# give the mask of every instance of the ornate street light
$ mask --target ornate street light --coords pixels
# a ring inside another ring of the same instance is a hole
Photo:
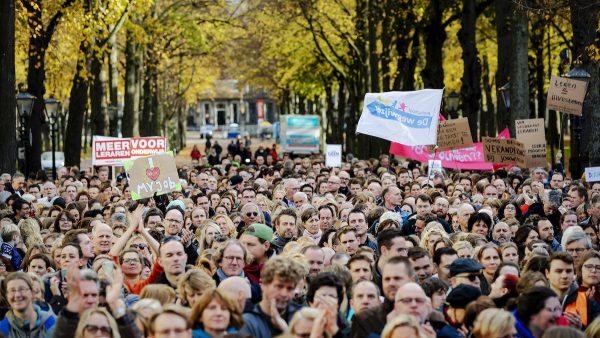
[[[571,177],[577,179],[581,177],[583,167],[581,155],[581,143],[583,127],[584,123],[583,116],[577,116],[571,115],[571,152],[570,165]],[[582,81],[588,82],[591,76],[585,69],[581,68],[579,64],[576,64],[564,77]],[[585,106],[585,97],[583,103]]]
[[[29,153],[28,148],[30,144],[29,132],[27,127],[33,108],[36,97],[26,92],[20,92],[16,97],[17,111],[20,127],[19,129],[21,146],[18,149],[18,159],[23,161],[21,169],[26,176],[28,175],[28,163],[27,154]]]
[[[502,99],[507,111],[503,120],[504,120],[504,124],[508,129],[510,122],[510,84],[509,82],[504,85],[498,89],[501,95]]]
[[[59,109],[60,101],[51,96],[45,100],[45,111],[48,122],[50,126],[51,139],[52,143],[52,167],[53,177],[55,181],[57,178],[55,158],[56,148],[56,139],[57,125],[59,118]]]

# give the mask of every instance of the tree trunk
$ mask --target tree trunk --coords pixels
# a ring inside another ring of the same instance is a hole
[[[463,110],[463,115],[469,119],[469,125],[474,141],[478,140],[478,115],[481,97],[481,89],[480,85],[481,77],[481,66],[477,55],[476,38],[476,19],[475,0],[463,0],[462,19],[462,26],[458,34],[459,40],[463,51],[462,55],[464,66],[464,70],[461,89],[461,95]]]
[[[379,79],[380,76],[379,71],[379,62],[377,42],[377,33],[379,21],[379,17],[380,17],[376,0],[368,0],[368,26],[367,30],[368,38],[369,66],[369,70],[368,87],[371,92],[375,93],[380,92]]]
[[[442,23],[444,8],[441,0],[430,0],[426,9],[427,17],[427,23],[423,29],[424,33],[425,47],[425,66],[421,72],[423,83],[425,88],[431,88],[440,89],[444,87],[444,81],[443,58],[442,53],[443,45],[447,37],[445,30]]]
[[[495,21],[497,41],[497,69],[495,78],[496,88],[496,94],[497,108],[496,119],[499,132],[500,131],[509,126],[510,117],[499,90],[497,90],[509,82],[510,62],[510,54],[511,38],[509,30],[510,10],[510,1],[506,0],[499,0],[495,2],[495,13],[496,17]]]
[[[511,49],[510,88],[510,130],[513,137],[515,136],[515,120],[520,119],[526,119],[530,117],[529,96],[528,61],[528,21],[526,9],[520,7],[517,5],[513,6],[511,25]]]
[[[94,50],[93,48],[91,58],[91,74],[93,81],[90,93],[91,111],[91,117],[90,115],[92,135],[108,135],[107,130],[107,125],[105,120],[107,116],[106,109],[107,111],[106,100],[106,91],[104,86],[106,78],[106,73],[103,66],[103,52]]]
[[[116,137],[118,136],[118,121],[119,123],[118,114],[119,103],[118,92],[118,81],[119,77],[118,68],[118,57],[117,34],[115,33],[111,35],[109,42],[110,51],[109,62],[109,89],[110,109],[114,111],[111,118],[109,122],[109,127],[110,135]],[[115,27],[111,26],[111,30]]]
[[[14,0],[3,0],[0,4],[0,38],[0,120],[5,128],[0,134],[0,172],[13,174],[16,170],[17,150],[16,123],[16,106],[15,91],[16,87],[15,68],[15,4]]]
[[[88,106],[88,99],[89,83],[86,75],[89,68],[89,41],[84,40],[80,43],[79,52],[79,57],[70,93],[69,110],[65,139],[66,146],[64,150],[65,156],[65,165],[72,166],[80,166],[82,143],[82,132],[84,128],[85,117]]]
[[[591,47],[598,49],[597,33],[600,9],[597,4],[597,0],[572,0],[570,3],[571,21],[573,36],[573,60],[577,60],[581,62],[580,66],[590,74],[587,90],[587,94],[583,106],[583,114],[580,122],[583,127],[583,134],[581,138],[581,158],[579,162],[580,166],[578,172],[571,172],[574,178],[579,178],[583,170],[587,166],[596,166],[600,165],[600,122],[600,84],[599,63],[598,59],[592,56]]]
[[[544,48],[545,20],[540,18],[532,25],[531,39],[533,51],[535,56],[533,59],[533,70],[534,68],[533,81],[535,90],[535,101],[537,101],[537,110],[532,118],[545,118],[546,104],[546,92],[544,88],[545,82],[548,80],[545,78],[544,57]]]
[[[125,65],[125,88],[124,105],[122,125],[122,133],[123,137],[133,137],[134,123],[135,116],[139,113],[139,96],[137,70],[137,57],[136,59],[137,47],[134,40],[135,38],[132,32],[128,30],[126,34]]]
[[[481,127],[482,134],[491,137],[496,137],[495,114],[494,116],[495,110],[494,105],[492,97],[492,85],[490,82],[490,75],[488,59],[487,55],[483,55],[483,73],[482,79],[485,96],[485,101],[486,105],[482,112],[481,117],[486,119],[486,128]]]

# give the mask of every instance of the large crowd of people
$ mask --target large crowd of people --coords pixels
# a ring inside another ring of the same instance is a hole
[[[75,167],[57,169],[56,181],[42,172],[27,177],[19,173],[0,175],[0,223],[1,337],[296,337],[300,338],[345,337],[423,338],[444,337],[501,338],[600,337],[600,261],[598,223],[600,219],[600,184],[571,178],[556,169],[507,167],[488,172],[449,170],[429,174],[423,163],[384,156],[363,161],[348,155],[340,168],[327,168],[319,155],[292,158],[273,149],[259,147],[255,154],[232,143],[222,153],[211,147],[206,156],[196,153],[193,163],[178,167],[182,190],[134,201],[126,173],[111,173],[111,167],[97,167],[83,172]]]

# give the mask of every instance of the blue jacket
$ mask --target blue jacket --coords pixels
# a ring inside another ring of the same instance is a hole
[[[254,336],[252,337],[269,338],[277,336],[283,333],[283,332],[273,326],[271,322],[271,317],[263,312],[259,304],[256,304],[251,311],[243,314],[244,324],[239,333]],[[302,307],[294,303],[289,303],[284,319],[288,323],[290,322],[296,312]]]
[[[516,322],[515,327],[517,331],[517,336],[520,338],[535,338],[531,332],[523,322],[518,318],[516,314],[516,310],[514,311],[513,312],[513,318],[514,316]]]
[[[192,338],[214,338],[207,333],[207,332],[200,328],[196,329],[195,328],[192,332]],[[227,333],[236,333],[237,331],[235,328],[231,327],[227,329]]]

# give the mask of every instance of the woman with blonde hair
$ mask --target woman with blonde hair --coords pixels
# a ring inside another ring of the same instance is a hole
[[[43,241],[42,237],[40,233],[40,224],[38,220],[34,218],[26,218],[19,221],[18,225],[22,239],[25,244],[27,248],[32,247],[36,245],[43,245]]]
[[[204,293],[193,307],[190,318],[193,325],[193,337],[208,337],[219,338],[229,333],[235,332],[241,328],[243,324],[243,320],[241,312],[236,302],[231,299],[220,290],[213,288]]]
[[[273,205],[273,202],[264,195],[260,194],[256,196],[256,203],[262,211],[271,214]]]
[[[473,334],[475,338],[488,338],[509,337],[517,335],[517,331],[515,328],[515,319],[511,313],[502,309],[490,308],[489,309],[483,310],[477,317],[474,323]]]
[[[198,242],[198,253],[202,253],[203,251],[212,247],[212,243],[215,236],[223,234],[221,229],[219,225],[215,222],[211,220],[205,220],[197,229],[195,235]]]
[[[413,316],[402,314],[397,316],[387,323],[382,331],[381,338],[393,338],[397,337],[408,338],[427,338],[428,336],[426,332],[422,329],[420,324]]]
[[[209,289],[217,287],[216,284],[210,275],[203,270],[197,269],[191,269],[183,274],[179,279],[177,286],[177,291],[182,305],[192,307],[196,304],[204,292]]]
[[[461,240],[456,242],[455,242],[453,246],[452,247],[457,253],[459,258],[471,258],[471,257],[473,250],[473,246],[467,241]]]
[[[288,337],[317,337],[330,338],[336,333],[327,332],[328,326],[326,321],[331,320],[332,316],[328,316],[324,314],[323,310],[309,307],[304,307],[295,313],[286,330],[285,335]]]
[[[233,239],[237,238],[237,230],[232,220],[229,216],[225,215],[215,215],[213,218],[217,225],[219,226],[221,234],[228,237],[229,239]]]
[[[106,309],[99,307],[97,308],[89,309],[85,311],[79,320],[75,333],[75,338],[80,338],[95,337],[101,335],[102,337],[121,338],[115,319],[111,316]]]
[[[145,299],[150,298],[158,300],[163,305],[169,304],[173,304],[176,299],[176,294],[173,288],[169,286],[162,284],[147,284],[142,290],[140,294],[140,299]]]

